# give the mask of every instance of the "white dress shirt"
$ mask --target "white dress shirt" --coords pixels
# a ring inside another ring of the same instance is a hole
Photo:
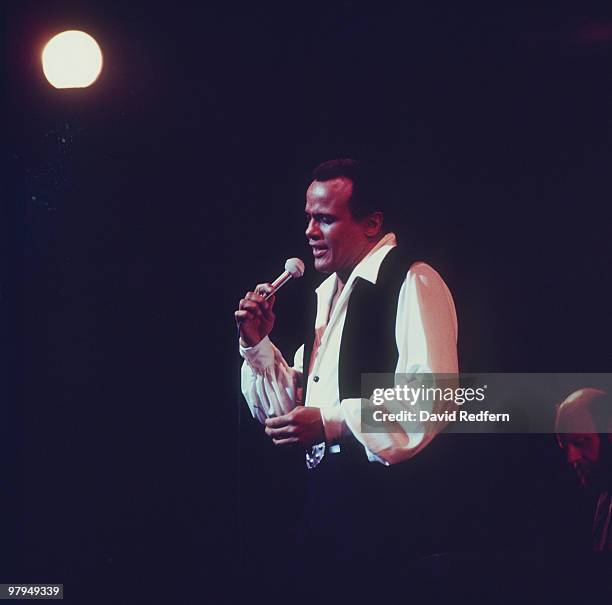
[[[333,445],[340,437],[352,434],[364,447],[365,453],[371,461],[392,464],[408,459],[426,446],[435,435],[430,432],[365,433],[361,431],[361,398],[339,399],[338,376],[339,351],[348,302],[358,276],[375,285],[382,260],[396,244],[395,234],[388,232],[354,269],[340,294],[330,316],[330,309],[337,285],[337,274],[331,274],[317,289],[317,312],[314,329],[316,335],[312,353],[306,401],[302,402],[302,390],[304,345],[298,349],[291,367],[267,336],[256,345],[248,348],[240,346],[240,353],[244,359],[241,376],[243,394],[254,418],[264,423],[267,418],[286,414],[299,404],[320,407],[328,451],[339,452],[339,446]],[[395,371],[402,374],[435,373],[456,374],[458,370],[457,351],[457,319],[452,296],[439,274],[426,263],[416,262],[409,268],[398,297],[395,333],[399,357]],[[318,444],[307,458],[309,466],[317,465],[325,451],[325,444]]]

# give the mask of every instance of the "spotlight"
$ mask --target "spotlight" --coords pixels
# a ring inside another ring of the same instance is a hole
[[[98,77],[102,68],[102,53],[95,39],[85,32],[74,30],[69,30],[56,35],[47,43],[42,53],[42,65],[45,76],[51,85],[58,89],[71,88],[84,88],[90,86]]]

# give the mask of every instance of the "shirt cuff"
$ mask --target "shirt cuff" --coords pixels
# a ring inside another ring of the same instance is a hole
[[[274,348],[268,336],[266,336],[258,343],[251,347],[244,347],[239,344],[239,351],[241,355],[253,369],[261,371],[274,365]]]
[[[341,405],[330,407],[320,409],[322,421],[324,429],[326,443],[331,444],[336,442],[344,435],[350,432],[346,423],[344,416],[344,412]]]

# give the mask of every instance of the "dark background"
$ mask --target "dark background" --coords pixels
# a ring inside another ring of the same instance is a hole
[[[355,156],[388,163],[405,242],[441,272],[454,295],[459,317],[461,366],[464,371],[609,372],[612,64],[612,14],[569,3],[546,7],[493,3],[386,6],[355,2],[261,3],[130,3],[21,1],[4,6],[6,186],[2,218],[3,396],[2,404],[4,563],[1,581],[63,582],[72,594],[90,592],[81,602],[123,602],[113,591],[119,587],[147,601],[204,602],[197,591],[221,600],[240,584],[240,550],[260,562],[276,553],[275,501],[291,491],[285,464],[244,413],[238,427],[240,401],[233,311],[244,291],[277,275],[288,256],[307,256],[302,206],[311,168],[325,158]],[[503,500],[511,534],[520,525],[523,548],[551,546],[559,527],[578,533],[580,501],[551,435],[532,440],[474,439],[474,469]],[[71,28],[84,29],[99,41],[106,61],[99,81],[87,90],[57,91],[44,81],[39,58],[43,45],[54,33]],[[306,279],[279,296],[275,340],[289,358],[303,339],[294,327],[311,282]],[[516,546],[516,539],[495,540],[497,548]],[[278,512],[278,533],[292,515]],[[516,513],[527,500],[526,517]]]

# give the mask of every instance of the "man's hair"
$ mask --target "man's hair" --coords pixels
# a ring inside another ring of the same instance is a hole
[[[352,192],[349,202],[349,209],[353,218],[359,220],[374,212],[379,211],[383,213],[383,222],[382,233],[390,230],[389,194],[385,192],[385,179],[381,178],[372,163],[346,158],[326,161],[320,164],[312,171],[312,180],[325,181],[344,176],[352,181]]]

